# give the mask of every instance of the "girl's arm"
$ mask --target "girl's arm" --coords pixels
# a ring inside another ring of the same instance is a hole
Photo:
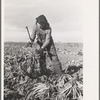
[[[49,42],[50,44],[51,36],[51,30],[47,30],[46,36],[46,40],[42,46],[41,48],[44,49],[47,45],[48,47]]]

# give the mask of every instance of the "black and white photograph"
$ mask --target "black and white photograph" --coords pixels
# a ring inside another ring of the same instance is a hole
[[[83,13],[84,15],[83,6],[83,0],[3,0],[3,33],[2,37],[3,45],[3,65],[2,69],[3,83],[3,100],[83,100],[84,96],[83,87],[83,69],[84,63],[83,65],[84,60],[83,59],[84,55],[83,50],[84,46],[83,37]]]

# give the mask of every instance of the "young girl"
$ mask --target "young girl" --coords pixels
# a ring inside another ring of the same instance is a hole
[[[50,26],[45,16],[44,15],[40,15],[40,16],[36,18],[36,22],[33,28],[33,31],[31,35],[31,40],[33,43],[36,37],[37,41],[38,45],[39,43],[40,49],[37,51],[41,53],[45,50],[46,51],[47,51],[50,58],[52,62],[52,65],[54,69],[54,72],[57,74],[62,75],[61,68],[61,64],[58,58],[56,50],[53,39],[51,35],[52,31]]]

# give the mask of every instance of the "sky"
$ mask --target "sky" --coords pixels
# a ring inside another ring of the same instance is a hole
[[[82,23],[82,0],[3,0],[3,20],[4,18],[3,25],[4,41],[24,42],[26,42],[28,38],[28,35],[27,31],[25,27],[28,26],[31,35],[32,31],[32,28],[35,22],[35,18],[42,14],[44,14],[48,20],[52,29],[52,35],[55,42],[82,42],[83,40]]]

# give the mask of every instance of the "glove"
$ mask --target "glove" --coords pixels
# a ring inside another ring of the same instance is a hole
[[[35,50],[36,55],[37,54],[41,54],[40,55],[43,53],[43,49],[41,47],[39,50]]]
[[[41,48],[40,47],[39,52],[43,52],[43,48]]]

